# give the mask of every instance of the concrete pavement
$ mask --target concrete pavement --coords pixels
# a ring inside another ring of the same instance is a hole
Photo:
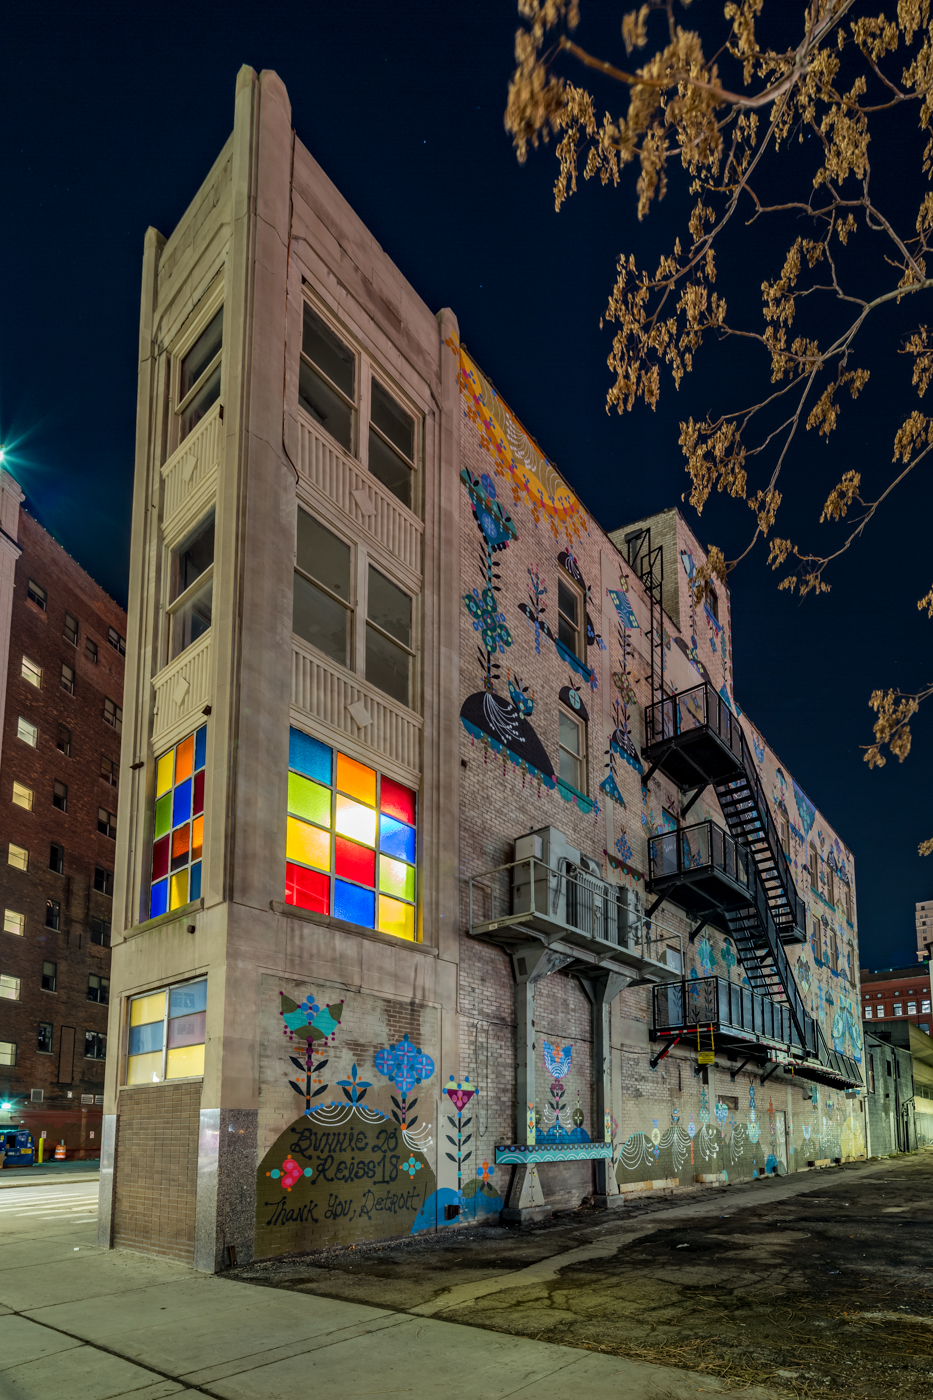
[[[93,1226],[54,1220],[11,1234],[0,1216],[0,1395],[5,1400],[46,1400],[50,1394],[64,1394],[71,1400],[155,1400],[191,1392],[228,1400],[292,1400],[313,1385],[316,1392],[341,1397],[402,1396],[409,1400],[504,1400],[546,1392],[549,1400],[644,1400],[680,1400],[723,1392],[722,1384],[709,1377],[373,1306],[258,1287],[229,1279],[198,1274],[175,1262],[95,1247]],[[777,1393],[753,1388],[742,1392],[750,1400],[770,1400]]]

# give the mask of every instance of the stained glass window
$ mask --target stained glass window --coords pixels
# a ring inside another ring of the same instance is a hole
[[[412,790],[298,730],[291,729],[289,750],[286,903],[414,941],[416,892],[416,794]]]
[[[158,1083],[167,1080],[202,1076],[204,1071],[206,1012],[206,979],[135,996],[130,1001],[129,1034],[126,1080],[127,1085]]]
[[[156,917],[201,897],[201,885],[206,749],[206,725],[202,727],[159,758],[156,768],[156,785],[149,917]]]

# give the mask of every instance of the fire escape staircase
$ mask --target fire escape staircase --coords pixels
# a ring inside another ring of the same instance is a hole
[[[653,837],[649,845],[649,889],[656,897],[645,913],[648,918],[661,901],[669,898],[702,917],[691,937],[709,920],[725,923],[754,994],[787,1005],[800,1048],[811,1057],[821,1053],[815,1023],[806,1011],[783,944],[806,941],[805,907],[798,893],[741,725],[721,696],[706,683],[662,699],[646,708],[644,757],[648,764],[643,783],[659,770],[691,795],[683,810],[684,816],[709,786],[716,792],[729,833],[710,822]],[[658,859],[659,841],[676,842],[663,861]],[[696,872],[704,868],[717,880],[699,879]],[[690,835],[709,827],[705,842]]]

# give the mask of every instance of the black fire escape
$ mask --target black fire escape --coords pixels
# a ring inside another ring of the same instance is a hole
[[[729,932],[748,981],[747,993],[720,978],[700,979],[715,986],[685,989],[678,1004],[672,988],[665,991],[666,1000],[655,995],[655,1035],[664,1038],[686,1033],[687,1026],[718,1025],[721,1037],[743,1043],[750,1053],[794,1063],[799,1073],[832,1083],[861,1084],[856,1064],[828,1047],[819,1027],[806,1011],[784,945],[806,942],[806,915],[741,726],[723,699],[706,683],[659,700],[646,708],[644,756],[649,765],[643,781],[659,770],[690,795],[683,810],[684,816],[708,787],[715,791],[729,831],[708,820],[650,838],[647,891],[656,896],[645,917],[668,898],[699,918],[690,940],[709,922]]]

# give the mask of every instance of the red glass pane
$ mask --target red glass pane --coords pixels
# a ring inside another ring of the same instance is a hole
[[[194,777],[193,808],[193,814],[197,815],[203,812],[204,806],[205,770],[201,769]]]
[[[330,914],[330,881],[327,875],[287,862],[287,869],[285,903],[325,914]]]
[[[170,836],[165,836],[153,844],[152,877],[153,881],[163,878],[168,874],[169,862]]]
[[[416,819],[416,794],[406,787],[386,777],[381,777],[380,808],[382,812],[413,826]]]
[[[335,843],[335,873],[338,877],[366,885],[372,889],[375,884],[375,851],[338,836]]]

